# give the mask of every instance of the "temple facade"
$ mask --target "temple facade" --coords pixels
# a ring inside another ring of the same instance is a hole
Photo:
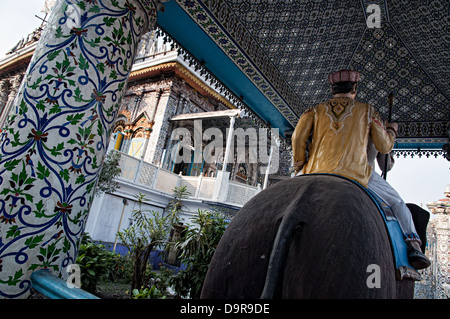
[[[433,258],[435,262],[432,268],[430,271],[434,275],[436,284],[436,298],[450,298],[450,185],[446,185],[444,192],[444,198],[428,203],[427,206],[434,215],[435,217],[430,223],[427,232],[429,234],[430,246],[429,253]]]
[[[205,75],[191,67],[185,53],[160,30],[156,29],[143,36],[139,44],[136,58],[132,66],[126,90],[111,130],[108,152],[118,152],[121,156],[120,162],[121,174],[117,179],[119,186],[115,192],[102,194],[94,198],[86,225],[86,230],[94,240],[113,243],[116,239],[117,231],[126,228],[131,222],[132,211],[138,207],[133,194],[146,194],[146,210],[162,211],[173,198],[174,187],[186,186],[190,196],[185,199],[185,210],[181,217],[182,222],[189,223],[190,216],[199,209],[219,210],[230,218],[252,197],[264,188],[290,176],[291,155],[289,149],[280,143],[278,132],[261,128],[249,110],[239,108],[205,80]],[[0,128],[4,125],[29,62],[41,33],[39,28],[16,45],[0,63]],[[93,113],[91,117],[96,118],[97,114]],[[208,135],[212,130],[213,136]]]
[[[430,221],[427,228],[427,249],[426,254],[433,264],[428,268],[421,271],[423,280],[416,285],[416,293],[417,297],[427,299],[445,299],[450,298],[450,185],[447,185],[444,190],[444,198],[428,203],[427,207],[434,216]]]

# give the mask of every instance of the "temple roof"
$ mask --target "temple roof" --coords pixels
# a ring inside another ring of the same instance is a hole
[[[416,2],[404,0],[369,1],[380,9],[380,28],[370,28],[376,11],[370,10],[368,1],[353,0],[277,1],[226,0],[220,1],[175,0],[164,3],[165,11],[158,13],[158,24],[166,32],[204,67],[213,74],[237,97],[269,125],[280,128],[280,132],[288,132],[294,128],[299,117],[306,108],[327,100],[330,96],[330,88],[327,79],[328,74],[337,70],[347,68],[358,70],[361,74],[358,99],[376,107],[384,118],[388,117],[387,97],[391,91],[394,95],[392,119],[400,124],[399,131],[400,145],[427,148],[440,148],[447,143],[450,117],[450,88],[448,79],[450,75],[450,19],[444,3],[438,0],[421,1],[419,6]]]
[[[450,184],[445,186],[444,192],[445,198],[434,201],[427,203],[427,207],[431,210],[432,213],[450,213]]]

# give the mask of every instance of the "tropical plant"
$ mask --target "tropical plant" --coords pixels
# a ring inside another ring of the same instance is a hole
[[[142,210],[142,206],[146,200],[144,195],[139,193],[135,197],[138,203],[138,209],[134,210],[132,216],[133,220],[133,224],[126,229],[118,233],[120,239],[125,246],[129,249],[130,257],[134,266],[131,287],[131,292],[135,289],[140,289],[144,284],[146,276],[148,260],[152,251],[159,245],[163,243],[167,243],[166,239],[168,235],[169,224],[167,215],[165,218],[161,212],[152,211],[148,214]]]
[[[166,208],[166,211],[169,211],[170,220],[170,224],[172,225],[181,223],[180,222],[179,218],[179,214],[182,210],[184,206],[183,201],[185,199],[191,194],[187,189],[187,185],[183,185],[185,186],[179,186],[174,188],[173,191],[174,199],[170,202],[169,203]]]
[[[112,193],[118,188],[120,187],[118,182],[114,179],[120,175],[121,171],[120,165],[121,153],[115,151],[111,151],[107,153],[100,172],[95,194],[99,195],[105,192]]]
[[[88,234],[84,234],[82,240],[76,262],[80,267],[81,275],[81,288],[94,294],[99,281],[110,278],[114,271],[115,266],[117,262],[118,255],[106,249],[105,245],[94,243]]]
[[[179,252],[183,263],[187,265],[186,269],[181,271],[171,279],[171,283],[179,297],[185,297],[189,295],[192,298],[199,298],[210,262],[218,244],[227,226],[226,220],[222,217],[220,213],[207,211],[198,209],[196,216],[192,218],[192,225],[189,226],[181,240],[174,246]]]
[[[176,251],[173,247],[173,243],[179,239],[179,234],[182,233],[184,227],[181,222],[179,216],[184,207],[183,200],[188,197],[190,193],[187,189],[187,185],[176,187],[173,190],[174,199],[167,205],[166,210],[169,214],[169,217],[171,228],[169,239],[170,243],[166,246],[166,250],[165,261],[170,264],[177,265],[177,255]]]

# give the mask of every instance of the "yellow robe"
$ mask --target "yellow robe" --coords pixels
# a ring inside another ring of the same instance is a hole
[[[372,106],[347,98],[334,98],[329,101],[307,109],[300,118],[292,137],[294,165],[303,165],[303,173],[332,173],[352,179],[367,187],[372,169],[369,165],[367,158],[367,146],[370,135],[377,150],[383,154],[389,153],[393,148],[396,134],[390,130],[386,131],[377,112]],[[309,147],[307,163],[306,154],[307,141],[312,131],[312,141]]]

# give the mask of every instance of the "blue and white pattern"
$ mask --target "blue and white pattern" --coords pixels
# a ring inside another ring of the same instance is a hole
[[[60,0],[54,7],[15,100],[1,138],[0,183],[0,298],[26,298],[30,288],[30,273],[39,269],[48,269],[63,277],[67,276],[64,269],[74,262],[96,184],[97,179],[108,144],[112,126],[117,115],[140,37],[152,28],[156,21],[156,4],[152,1],[122,0]]]
[[[360,71],[363,77],[359,85],[359,99],[376,107],[384,119],[388,117],[387,97],[389,93],[394,92],[393,119],[399,122],[399,136],[407,144],[411,138],[420,138],[422,143],[428,143],[429,139],[448,138],[450,112],[448,50],[450,38],[445,32],[449,19],[442,2],[438,0],[428,0],[418,5],[406,0],[381,0],[365,1],[351,0],[333,1],[327,0],[305,1],[227,1],[177,0],[178,4],[189,16],[242,71],[294,128],[299,116],[309,107],[330,99],[330,89],[327,79],[328,74],[340,69],[349,68]],[[368,28],[367,23],[369,5],[377,5],[380,9],[381,28]],[[267,122],[270,118],[270,114],[261,117]],[[255,108],[259,105],[249,105]]]

